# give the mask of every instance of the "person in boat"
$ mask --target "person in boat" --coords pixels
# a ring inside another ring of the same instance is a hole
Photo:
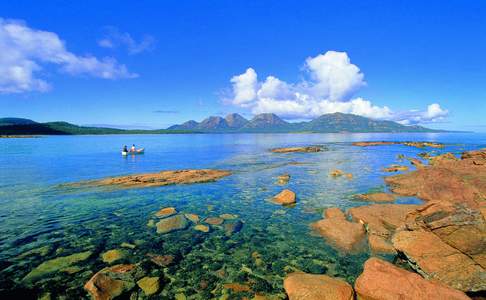
[[[135,144],[132,144],[132,146],[130,150],[130,152],[136,152],[136,149]]]
[[[126,145],[125,144],[122,151],[124,152],[128,152],[128,149]]]

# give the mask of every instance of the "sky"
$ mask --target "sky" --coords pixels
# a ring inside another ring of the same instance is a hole
[[[352,113],[376,119],[392,120],[407,125],[417,124],[433,128],[486,132],[486,1],[158,1],[16,1],[0,1],[0,117],[23,117],[42,122],[61,120],[84,125],[107,125],[128,128],[162,128],[192,119],[199,121],[210,115],[222,116],[235,111],[249,118],[258,113],[272,112],[290,121],[311,119],[325,113],[339,112]]]

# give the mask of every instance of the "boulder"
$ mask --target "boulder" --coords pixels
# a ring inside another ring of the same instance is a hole
[[[110,300],[125,295],[135,287],[137,281],[144,276],[143,270],[136,265],[130,264],[122,264],[105,268],[98,272],[86,283],[84,287],[94,300]]]
[[[395,196],[392,194],[382,192],[379,192],[375,193],[359,194],[355,195],[355,198],[363,201],[378,202],[392,202],[395,200]]]
[[[290,300],[352,300],[354,295],[352,287],[346,282],[342,280],[330,277],[326,275],[318,275],[302,273],[289,273],[284,280],[284,288]]]
[[[149,296],[155,294],[159,291],[160,287],[160,281],[158,277],[143,277],[143,278],[138,281],[137,280],[137,285],[141,288],[146,296]]]
[[[409,265],[426,278],[436,280],[456,289],[463,291],[481,291],[486,289],[486,273],[483,268],[468,256],[464,254],[442,241],[438,236],[430,231],[400,231],[395,234],[392,240],[394,247],[408,259]]]
[[[178,230],[186,229],[189,225],[188,221],[187,220],[184,216],[185,215],[177,215],[173,216],[163,219],[156,223],[157,233],[163,233],[163,234],[171,232]]]
[[[384,172],[390,172],[407,171],[409,169],[408,166],[394,165],[392,165],[383,169]]]
[[[72,254],[67,256],[59,257],[43,262],[26,275],[22,281],[29,282],[35,281],[41,279],[47,275],[58,272],[58,271],[69,268],[75,264],[87,260],[92,254],[91,250],[83,252]]]
[[[173,255],[161,255],[150,253],[147,254],[147,255],[153,263],[161,267],[166,267],[170,265],[174,262],[174,258],[175,259]]]
[[[375,254],[396,254],[396,251],[393,246],[391,242],[385,238],[384,237],[373,234],[369,234],[368,237],[368,244],[372,253]]]
[[[390,263],[376,258],[370,258],[365,262],[363,272],[357,279],[355,283],[355,290],[359,300],[393,300],[397,299],[406,300],[417,300],[415,299],[428,300],[443,299],[460,300],[471,299],[462,292],[451,288],[435,281],[426,280],[419,275],[397,267]]]
[[[173,207],[168,207],[160,209],[157,213],[156,211],[155,216],[159,218],[163,218],[171,216],[177,213],[176,209]]]
[[[288,183],[290,179],[290,175],[288,174],[283,174],[277,177],[277,184],[282,185],[284,185]]]
[[[365,236],[365,230],[362,224],[358,223],[348,222],[345,218],[341,217],[337,211],[333,210],[333,213],[330,212],[327,214],[335,217],[323,219],[311,224],[311,228],[313,229],[328,241],[333,246],[341,250],[348,252],[356,252],[361,250]]]
[[[230,236],[238,232],[242,229],[243,225],[243,224],[240,220],[236,220],[234,221],[225,223],[224,226],[225,235],[228,236]]]
[[[204,222],[211,225],[221,225],[224,221],[224,219],[217,217],[209,217],[205,219],[204,218]]]
[[[200,224],[198,224],[194,226],[194,229],[198,231],[205,232],[203,233],[208,233],[210,230],[209,226]]]
[[[103,262],[110,264],[116,261],[123,259],[127,256],[127,252],[125,250],[117,249],[113,249],[105,252],[101,255]]]
[[[194,223],[198,223],[199,221],[199,216],[196,214],[194,214],[188,213],[183,215],[189,220]]]
[[[323,216],[325,218],[338,218],[345,219],[346,217],[342,210],[336,207],[331,207],[333,208],[328,208],[324,211]]]
[[[345,174],[342,170],[336,169],[332,170],[331,171],[329,174],[330,176],[335,177],[339,177],[344,175]]]
[[[273,201],[276,203],[283,205],[290,205],[296,203],[296,196],[294,192],[288,189],[286,189],[284,190],[275,196],[273,197]]]

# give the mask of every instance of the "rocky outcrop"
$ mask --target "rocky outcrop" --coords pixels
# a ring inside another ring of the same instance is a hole
[[[111,186],[121,188],[134,188],[173,185],[176,184],[189,184],[209,182],[215,181],[221,178],[231,175],[231,172],[223,170],[199,169],[201,170],[186,170],[164,171],[156,173],[141,174],[107,178],[99,180],[88,181],[77,183],[75,183],[64,185],[69,187],[92,186]]]
[[[377,253],[388,253],[393,254],[395,251],[390,240],[392,236],[397,229],[405,224],[406,216],[410,212],[420,207],[417,205],[389,204],[375,204],[375,205],[355,207],[348,210],[348,212],[354,221],[365,225],[368,235],[368,243],[372,252]]]
[[[335,208],[331,211],[323,213],[329,217],[311,224],[311,228],[324,237],[329,244],[341,250],[348,252],[356,252],[361,250],[365,236],[365,230],[362,224],[348,221],[343,214],[338,213]]]
[[[352,287],[346,282],[342,280],[330,277],[326,275],[318,275],[302,273],[292,273],[287,275],[284,281],[284,288],[290,300],[352,300],[354,293]]]
[[[383,169],[384,172],[392,172],[407,171],[409,168],[406,166],[396,165],[392,165]]]
[[[288,189],[286,189],[284,190],[275,196],[273,198],[273,202],[283,205],[290,205],[296,203],[296,196],[294,192]]]
[[[172,216],[167,218],[165,218],[156,223],[157,233],[168,233],[173,231],[185,229],[189,226],[189,222],[187,220],[184,216],[184,215],[179,214],[179,215]]]
[[[304,153],[312,153],[319,152],[323,150],[323,147],[319,146],[307,146],[303,147],[295,147],[277,148],[271,149],[271,152],[276,153],[293,153],[297,152]]]
[[[464,291],[480,291],[486,289],[486,273],[482,267],[469,257],[444,242],[432,232],[424,231],[399,231],[393,238],[393,244],[395,248],[407,258],[412,268],[428,279],[434,279],[456,289]]]
[[[409,173],[386,177],[385,182],[389,185],[394,193],[406,196],[415,196],[426,201],[445,201],[453,203],[465,203],[472,208],[479,208],[485,215],[486,199],[486,169],[483,164],[486,164],[486,148],[485,150],[473,151],[463,153],[460,160],[445,157],[435,161],[433,165],[421,168]]]
[[[442,299],[461,300],[470,299],[464,293],[434,281],[427,280],[416,274],[397,267],[390,263],[376,258],[370,258],[365,263],[363,272],[357,279],[355,283],[355,290],[359,300],[393,300],[397,299],[406,300],[417,300],[415,299],[428,300]]]
[[[445,146],[444,145],[440,143],[430,142],[408,142],[386,141],[373,141],[371,142],[355,142],[351,144],[354,146],[359,146],[363,147],[372,146],[389,145],[393,145],[400,144],[413,147],[422,148],[428,147],[437,148],[442,148]]]
[[[111,267],[105,268],[98,272],[86,283],[84,287],[89,293],[94,300],[107,300],[114,299],[127,293],[135,287],[138,280],[144,276],[143,270],[136,265],[130,264],[124,265],[116,265]]]
[[[394,201],[396,197],[392,194],[382,192],[378,192],[376,193],[358,194],[353,197],[355,198],[362,201],[377,202],[392,202]]]

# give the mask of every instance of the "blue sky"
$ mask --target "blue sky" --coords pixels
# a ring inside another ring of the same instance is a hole
[[[354,1],[246,1],[148,1],[142,3],[130,1],[78,1],[17,1],[1,1],[0,62],[0,115],[31,118],[40,121],[64,120],[79,124],[107,124],[131,126],[163,127],[191,119],[200,120],[209,115],[223,115],[229,112],[239,112],[247,116],[261,112],[275,112],[290,120],[311,118],[318,114],[335,111],[356,112],[362,115],[439,128],[486,131],[486,3],[481,1]]]

